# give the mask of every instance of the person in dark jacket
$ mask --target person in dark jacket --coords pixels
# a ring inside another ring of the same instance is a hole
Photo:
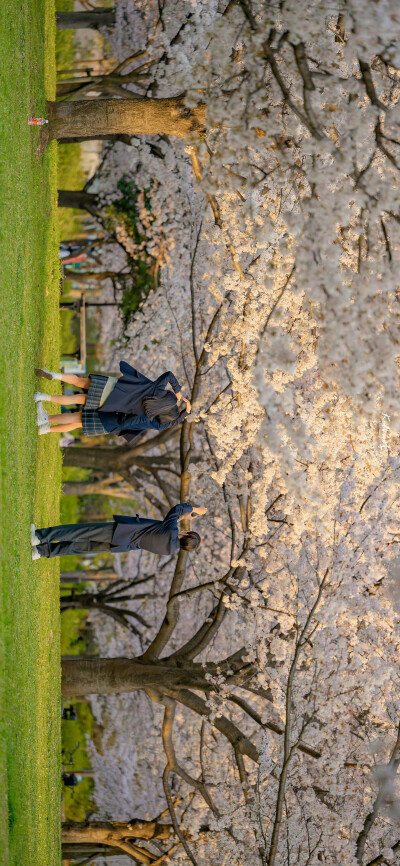
[[[171,371],[167,371],[153,381],[122,360],[120,364],[121,377],[117,378],[90,373],[89,377],[54,373],[42,368],[36,368],[35,372],[37,376],[49,379],[57,379],[68,384],[85,389],[86,393],[55,396],[36,391],[34,396],[38,409],[37,417],[40,434],[51,432],[62,433],[81,427],[85,435],[101,435],[109,433],[122,436],[129,442],[148,429],[164,430],[182,422],[191,409],[189,400],[183,397],[179,383]],[[43,399],[64,405],[78,404],[82,406],[82,410],[61,415],[47,415],[42,404]]]
[[[31,530],[32,560],[36,560],[45,557],[49,558],[62,555],[96,553],[107,551],[117,553],[140,549],[149,551],[159,555],[170,555],[180,550],[195,551],[201,543],[200,535],[192,530],[179,531],[178,523],[182,520],[192,521],[198,516],[206,513],[206,507],[194,507],[189,503],[181,503],[173,506],[162,521],[134,516],[113,515],[113,521],[103,523],[62,525],[38,529],[32,523]]]

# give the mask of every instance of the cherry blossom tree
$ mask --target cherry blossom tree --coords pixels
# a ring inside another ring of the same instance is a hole
[[[309,3],[306,8],[285,0],[277,6],[241,0],[227,4],[164,4],[162,29],[157,13],[149,52],[159,62],[152,67],[152,93],[166,99],[173,84],[183,92],[189,108],[207,104],[207,136],[189,144],[152,137],[164,158],[155,156],[145,138],[135,136],[127,157],[116,147],[114,159],[130,160],[131,172],[160,181],[154,188],[152,234],[163,236],[165,254],[159,290],[148,298],[130,329],[132,359],[146,350],[149,363],[178,363],[192,394],[192,419],[182,427],[179,451],[180,498],[199,498],[210,507],[202,550],[192,563],[182,552],[172,573],[170,563],[163,573],[165,607],[147,635],[145,652],[64,662],[65,693],[142,692],[164,712],[157,729],[164,748],[163,789],[180,847],[170,855],[172,861],[280,866],[319,864],[361,866],[396,862],[398,855],[398,607],[390,575],[398,556],[399,496],[397,345],[398,168],[397,163],[399,9],[389,0],[370,5],[363,0],[342,4]]]
[[[280,452],[264,435],[270,430],[248,376],[259,357],[257,327],[251,350],[237,354],[238,329],[244,340],[252,311],[238,319],[236,295],[227,295],[204,316],[205,298],[199,287],[196,258],[203,262],[200,237],[192,255],[191,328],[183,335],[182,354],[191,388],[193,417],[182,426],[180,445],[180,499],[201,495],[212,502],[213,525],[206,530],[204,551],[192,574],[188,555],[180,552],[171,580],[164,617],[153,634],[144,635],[147,646],[141,656],[67,660],[63,664],[63,695],[124,693],[140,690],[165,709],[160,733],[166,754],[163,783],[174,829],[192,862],[207,863],[216,849],[226,851],[236,864],[246,856],[250,864],[317,860],[356,864],[357,851],[380,852],[396,842],[393,828],[386,826],[387,788],[381,795],[374,762],[384,766],[396,740],[397,690],[393,675],[398,643],[395,631],[396,615],[386,591],[387,562],[396,554],[399,464],[366,416],[354,430],[352,398],[341,396],[317,374],[315,341],[303,313],[295,313],[308,337],[303,342],[303,374],[297,376]],[[199,762],[176,746],[182,724],[199,740]],[[175,806],[170,779],[180,778],[185,793],[184,806]],[[197,627],[181,642],[182,617],[190,609]],[[345,835],[341,835],[346,798],[355,803]],[[195,614],[198,595],[212,596],[200,618]],[[235,621],[235,645],[223,637]],[[230,250],[223,244],[219,253],[226,264],[231,260]],[[186,796],[191,787],[195,794],[188,812]],[[211,822],[212,834],[195,831]],[[233,750],[234,763],[228,759],[225,743]],[[289,438],[293,424],[298,436]]]
[[[396,3],[378,2],[375,19],[367,2],[329,4],[311,3],[300,16],[297,4],[287,0],[277,7],[251,0],[239,0],[217,15],[195,54],[182,44],[171,54],[185,84],[188,106],[200,99],[207,103],[208,142],[196,148],[204,163],[204,181],[229,211],[229,226],[236,225],[242,246],[268,245],[268,254],[252,274],[265,303],[270,295],[277,341],[267,334],[275,360],[279,354],[284,371],[301,348],[281,317],[279,296],[288,282],[310,313],[310,327],[315,329],[320,374],[351,395],[373,416],[379,399],[398,425],[398,315],[396,261],[398,253],[399,196],[398,129],[398,45],[399,11]]]

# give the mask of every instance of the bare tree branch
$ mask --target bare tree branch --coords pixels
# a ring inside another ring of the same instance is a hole
[[[290,763],[293,752],[298,745],[300,737],[295,744],[291,744],[292,726],[292,688],[300,653],[308,637],[309,627],[322,597],[323,590],[326,584],[329,572],[327,568],[319,585],[318,592],[296,644],[294,655],[289,670],[286,691],[286,713],[284,739],[283,760],[280,774],[277,798],[267,866],[274,866],[277,854],[287,777]]]

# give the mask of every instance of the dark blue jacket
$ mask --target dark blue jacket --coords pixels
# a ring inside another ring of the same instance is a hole
[[[165,372],[154,381],[149,379],[123,360],[120,364],[120,370],[122,374],[111,393],[99,411],[104,425],[107,432],[124,436],[125,440],[130,441],[147,429],[163,430],[175,423],[162,425],[155,419],[150,422],[143,410],[143,399],[152,396],[161,395],[170,383],[174,393],[178,393],[181,389],[178,381],[171,371]]]
[[[168,555],[176,552],[180,549],[178,534],[178,518],[183,514],[188,514],[192,512],[193,506],[189,503],[180,503],[171,508],[163,521],[144,518],[118,515],[112,515],[116,524],[111,543],[111,549],[112,553],[141,549],[161,555]]]

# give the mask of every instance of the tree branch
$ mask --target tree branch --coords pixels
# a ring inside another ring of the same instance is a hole
[[[327,568],[320,583],[315,601],[310,610],[303,628],[298,639],[292,661],[289,670],[286,692],[286,714],[284,734],[284,740],[283,761],[280,775],[276,805],[267,866],[274,866],[276,858],[278,847],[287,777],[292,754],[298,743],[292,746],[290,744],[292,728],[292,690],[293,682],[301,649],[306,641],[310,623],[321,600],[323,591],[330,571]]]
[[[225,736],[235,749],[236,746],[239,749],[241,754],[246,755],[252,760],[257,763],[259,759],[259,754],[256,747],[243,733],[236,725],[224,716],[212,720],[210,723]],[[211,712],[205,701],[196,694],[186,689],[173,690],[171,689],[165,689],[165,693],[186,706],[202,717],[209,719]]]
[[[172,737],[173,724],[175,715],[175,701],[171,699],[165,709],[162,733],[164,748],[167,758],[167,762],[163,774],[163,787],[169,811],[175,832],[181,843],[193,866],[198,866],[197,862],[194,857],[180,829],[177,819],[169,787],[169,775],[174,769],[176,763]]]

